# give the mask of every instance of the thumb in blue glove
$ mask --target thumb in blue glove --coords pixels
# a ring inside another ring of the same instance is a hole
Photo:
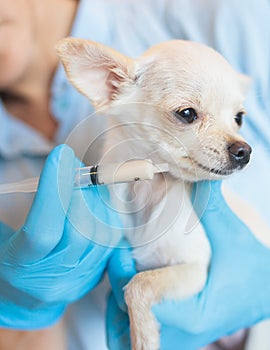
[[[21,329],[33,329],[42,328],[55,322],[62,315],[67,304],[77,300],[98,283],[102,276],[112,250],[111,246],[117,243],[121,235],[121,224],[116,212],[109,207],[109,194],[106,187],[98,188],[88,188],[84,190],[73,190],[75,169],[81,165],[71,149],[66,146],[59,146],[51,152],[47,160],[42,173],[37,194],[25,223],[21,229],[16,232],[2,223],[0,227],[1,240],[0,249],[0,326]],[[95,243],[99,233],[101,237],[101,242]]]
[[[136,273],[135,262],[132,257],[132,253],[130,248],[121,248],[119,249],[115,249],[109,262],[108,267],[108,274],[112,288],[112,292],[109,296],[108,300],[106,316],[106,320],[107,342],[110,349],[130,349],[129,325],[129,321],[127,313],[127,307],[124,298],[123,288]]]
[[[221,193],[220,182],[212,182],[209,195],[209,182],[203,182],[196,185],[196,196],[200,200],[195,202],[195,207],[200,217],[204,209],[201,221],[204,226],[212,248],[212,256],[207,283],[202,292],[186,301],[165,301],[152,307],[161,327],[161,349],[173,350],[179,347],[186,350],[195,350],[223,336],[231,333],[241,328],[245,328],[265,318],[270,316],[270,250],[259,243],[250,231],[235,215],[227,205]],[[115,329],[108,331],[109,343],[113,345],[110,349],[127,349],[127,321],[123,321],[127,315],[119,307],[113,294],[109,300],[107,316],[107,324]],[[121,323],[116,323],[115,319],[121,319]],[[204,206],[206,197],[208,205]]]

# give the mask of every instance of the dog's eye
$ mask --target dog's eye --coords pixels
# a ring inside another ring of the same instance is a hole
[[[191,123],[195,121],[198,117],[196,111],[192,108],[185,108],[187,109],[178,110],[174,111],[174,116],[175,114],[176,118],[187,123]]]
[[[236,123],[239,127],[242,125],[243,115],[246,113],[242,112],[238,112],[234,118]]]

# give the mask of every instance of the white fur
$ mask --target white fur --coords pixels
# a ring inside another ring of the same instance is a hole
[[[237,133],[239,129],[234,119],[235,115],[241,111],[248,79],[238,73],[215,51],[201,44],[177,40],[163,43],[152,48],[136,60],[132,60],[102,45],[79,39],[65,39],[58,45],[58,51],[71,82],[90,99],[97,109],[111,117],[111,127],[107,134],[103,162],[120,162],[135,158],[150,158],[156,163],[169,163],[170,173],[166,175],[158,175],[153,181],[112,187],[112,196],[127,228],[126,236],[133,247],[138,269],[143,272],[138,273],[125,288],[125,296],[129,311],[131,331],[132,349],[137,350],[157,350],[159,346],[159,327],[151,311],[151,305],[165,298],[183,299],[195,294],[201,290],[205,284],[210,256],[210,247],[204,232],[193,210],[190,198],[190,183],[198,180],[225,177],[241,167],[232,166],[227,147],[236,142],[245,142]],[[175,117],[174,110],[192,108],[197,112],[198,119],[189,125]]]

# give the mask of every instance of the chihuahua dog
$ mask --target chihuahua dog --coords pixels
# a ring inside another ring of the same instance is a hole
[[[112,196],[123,216],[123,222],[128,222],[125,235],[132,246],[139,273],[129,282],[124,291],[130,319],[131,344],[133,350],[156,350],[160,348],[159,326],[151,310],[152,305],[166,298],[175,299],[187,298],[199,292],[205,285],[211,253],[210,247],[204,231],[192,207],[191,196],[191,184],[196,181],[224,178],[245,167],[250,160],[251,148],[238,133],[244,113],[243,104],[249,81],[247,77],[235,71],[221,55],[212,49],[199,43],[180,40],[174,40],[162,43],[151,48],[138,58],[134,60],[98,43],[81,39],[65,38],[57,46],[58,53],[71,83],[90,100],[97,111],[108,116],[110,127],[106,138],[103,161],[123,162],[133,158],[150,158],[156,163],[169,163],[169,172],[155,176],[153,180],[120,185],[121,191],[113,187]]]

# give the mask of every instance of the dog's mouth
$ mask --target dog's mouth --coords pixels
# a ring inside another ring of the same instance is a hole
[[[194,176],[197,172],[198,168],[209,175],[219,177],[228,176],[237,171],[242,169],[249,163],[252,150],[250,146],[246,143],[242,141],[237,141],[230,144],[226,147],[226,152],[219,152],[218,150],[211,148],[208,149],[212,152],[204,152],[200,154],[200,159],[206,160],[203,162],[195,156],[191,154],[185,157],[183,157],[189,161],[189,166],[187,169],[190,167],[190,161],[193,165],[194,171]],[[191,172],[189,171],[189,172],[191,176]]]
[[[234,172],[241,169],[242,168],[241,166],[235,167],[214,168],[208,167],[204,165],[192,158],[189,159],[200,168],[206,172],[209,173],[221,176],[226,176],[230,175]]]
[[[248,163],[248,161],[243,164],[244,163],[239,164],[235,164],[235,163],[229,161],[224,164],[217,165],[213,167],[209,166],[209,161],[207,165],[203,164],[199,161],[195,159],[195,157],[186,156],[184,159],[188,160],[188,166],[184,168],[187,172],[189,177],[193,177],[194,176],[202,178],[210,178],[214,175],[214,178],[219,177],[223,177],[228,176],[244,168]],[[198,168],[202,170],[203,174],[207,174],[209,175],[199,175],[198,170]],[[191,162],[192,166],[189,166]]]

